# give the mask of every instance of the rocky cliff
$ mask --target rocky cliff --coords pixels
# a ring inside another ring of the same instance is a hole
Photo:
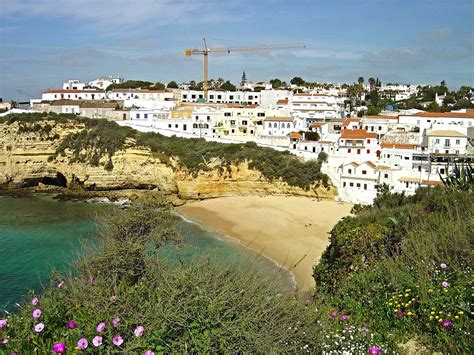
[[[88,191],[102,191],[136,189],[161,191],[165,194],[175,195],[182,199],[200,199],[224,196],[269,194],[287,194],[326,198],[334,198],[335,188],[313,188],[306,190],[291,186],[281,181],[269,181],[257,170],[250,169],[247,162],[231,165],[229,169],[219,166],[219,161],[214,161],[208,170],[192,174],[179,164],[179,159],[151,152],[150,149],[135,146],[134,142],[130,142],[112,156],[113,169],[106,170],[107,157],[101,157],[98,167],[72,160],[70,155],[53,157],[57,147],[67,134],[81,130],[83,126],[78,123],[59,123],[54,125],[46,133],[40,129],[23,132],[19,123],[0,124],[0,187],[28,187],[40,184],[53,185]]]

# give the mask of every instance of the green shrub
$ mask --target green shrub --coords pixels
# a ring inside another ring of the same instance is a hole
[[[0,330],[0,339],[8,337],[9,341],[1,350],[26,353],[51,351],[53,344],[64,342],[68,351],[73,351],[80,338],[86,338],[89,344],[87,351],[138,353],[150,350],[160,353],[273,353],[318,352],[322,332],[303,302],[295,300],[291,294],[283,294],[273,278],[261,274],[255,267],[238,264],[223,265],[209,258],[168,261],[160,255],[160,249],[167,244],[180,242],[169,211],[155,207],[133,206],[128,212],[117,211],[103,219],[100,231],[100,247],[85,249],[87,253],[70,276],[54,275],[52,284],[40,297],[37,306],[31,306],[29,299],[23,306],[20,314],[7,316],[8,325]],[[103,342],[100,347],[94,347],[91,340],[96,336],[102,336]],[[118,346],[112,344],[112,338],[119,334],[125,342]],[[37,320],[31,317],[35,307],[43,312]],[[138,326],[144,326],[143,336],[133,336]],[[34,326],[41,322],[45,328],[40,332],[34,332]],[[106,325],[105,330],[98,332],[95,328],[103,321]],[[68,330],[69,321],[74,321],[77,327]],[[120,318],[114,327],[112,319]]]

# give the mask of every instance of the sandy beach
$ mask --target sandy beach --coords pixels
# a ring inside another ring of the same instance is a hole
[[[352,205],[339,203],[332,201],[318,201],[312,198],[283,196],[244,196],[242,197],[229,197],[213,199],[191,203],[178,208],[178,212],[204,226],[221,234],[238,239],[243,245],[272,259],[289,270],[294,274],[299,290],[306,290],[314,286],[314,281],[312,277],[312,267],[319,259],[328,244],[328,234],[334,225],[343,217],[348,215]]]

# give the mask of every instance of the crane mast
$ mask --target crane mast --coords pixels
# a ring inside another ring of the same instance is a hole
[[[230,54],[232,52],[248,52],[261,51],[275,49],[305,48],[307,46],[304,44],[290,44],[268,45],[253,46],[241,47],[222,47],[208,48],[207,42],[205,38],[203,38],[204,44],[204,49],[185,49],[185,56],[199,55],[203,55],[203,67],[204,65],[203,74],[204,78],[203,83],[204,98],[207,103],[208,99],[208,77],[209,55],[211,53],[226,53]]]

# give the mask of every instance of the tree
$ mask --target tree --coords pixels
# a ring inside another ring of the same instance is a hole
[[[454,104],[455,102],[455,100],[454,96],[450,95],[446,95],[443,101],[443,105]]]
[[[166,85],[160,82],[156,82],[153,86],[150,86],[150,89],[157,90],[164,90],[166,86],[164,86]]]
[[[371,76],[368,80],[370,87],[370,88],[372,91],[374,87],[375,89],[376,81],[373,77],[372,78]]]
[[[358,84],[361,85],[364,83],[364,78],[363,77],[359,77],[358,80]]]
[[[438,103],[435,101],[431,102],[427,107],[426,110],[432,112],[438,112],[440,111],[440,107]]]
[[[293,77],[290,82],[292,84],[298,86],[304,86],[305,82],[301,77]]]
[[[196,82],[193,80],[189,82],[189,89],[192,90],[196,90]]]
[[[282,81],[280,79],[276,78],[274,79],[272,79],[269,81],[272,86],[273,89],[277,89],[281,87],[282,85]]]
[[[241,84],[242,86],[247,82],[246,75],[245,71],[244,70],[242,76],[241,80]]]
[[[447,87],[446,82],[445,80],[442,80],[440,84],[441,87]]]
[[[221,91],[222,90],[229,91],[235,91],[236,89],[235,85],[233,85],[229,80],[227,81],[220,86]]]
[[[167,88],[173,89],[177,89],[178,88],[178,84],[174,81],[170,81],[167,85]]]

